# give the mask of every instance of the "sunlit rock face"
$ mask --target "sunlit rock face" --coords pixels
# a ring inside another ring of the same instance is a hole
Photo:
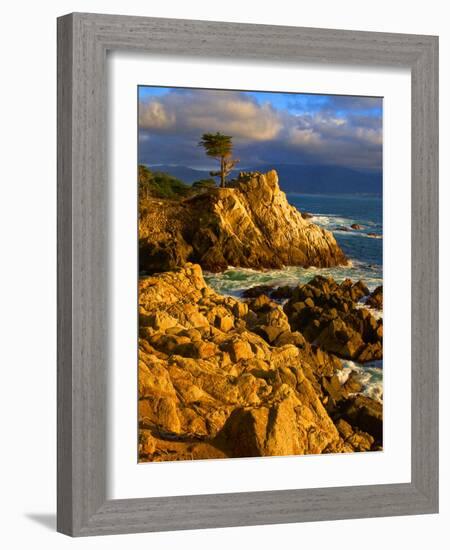
[[[203,269],[214,272],[221,271],[230,266],[255,268],[280,268],[287,265],[326,267],[346,264],[347,260],[332,233],[303,218],[296,208],[288,203],[285,193],[279,188],[277,171],[272,170],[265,174],[256,172],[240,174],[238,178],[228,183],[226,188],[209,189],[187,199],[174,201],[157,199],[150,199],[141,207],[139,225],[140,269],[149,273],[165,271],[182,266],[189,261],[200,264]]]
[[[365,451],[379,448],[381,440],[380,422],[381,414],[380,404],[366,398],[359,401],[352,396],[359,390],[358,383],[350,378],[343,385],[338,381],[342,364],[338,358],[310,344],[300,332],[291,330],[288,317],[281,306],[262,294],[245,302],[216,293],[206,285],[200,265],[188,263],[180,269],[141,278],[139,290],[139,461],[153,461]]]

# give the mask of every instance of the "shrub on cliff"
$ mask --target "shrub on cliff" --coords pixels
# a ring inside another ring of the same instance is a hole
[[[164,172],[152,172],[150,169],[143,165],[139,165],[138,177],[139,189],[139,196],[141,199],[150,197],[174,199],[183,197],[189,195],[191,190],[189,186],[184,183],[180,180]]]
[[[207,179],[203,179],[193,182],[192,185],[193,190],[205,190],[213,188],[217,187],[216,186],[216,184],[213,178],[205,178]]]

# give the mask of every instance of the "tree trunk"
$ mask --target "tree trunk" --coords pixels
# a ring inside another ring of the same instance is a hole
[[[221,181],[220,186],[221,188],[225,187],[225,170],[224,161],[224,157],[221,157],[221,171],[220,169],[221,175]]]

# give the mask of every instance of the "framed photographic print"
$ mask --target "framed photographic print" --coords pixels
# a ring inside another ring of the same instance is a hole
[[[74,536],[428,513],[438,510],[437,217],[438,108],[437,37],[87,14],[71,14],[58,19],[58,530]]]

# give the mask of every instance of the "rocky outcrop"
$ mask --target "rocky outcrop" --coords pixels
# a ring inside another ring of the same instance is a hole
[[[381,442],[383,433],[383,408],[382,404],[367,397],[362,395],[357,395],[346,400],[342,404],[342,416],[350,422],[353,426],[365,431]]]
[[[381,443],[370,430],[377,430],[379,425],[366,421],[373,412],[357,414],[358,404],[352,396],[361,388],[351,376],[343,385],[339,381],[341,363],[336,357],[310,344],[300,332],[292,330],[287,316],[280,305],[263,295],[244,302],[217,294],[205,284],[200,266],[188,263],[183,268],[140,279],[139,288],[139,456],[141,461],[151,461],[361,451],[372,450]],[[361,408],[368,411],[370,401],[362,403]]]
[[[366,301],[366,305],[370,307],[378,310],[382,310],[383,308],[383,290],[382,286],[378,286],[368,297]]]
[[[300,331],[308,341],[331,353],[343,358],[364,362],[381,359],[382,353],[383,324],[382,319],[376,319],[366,307],[359,303],[360,299],[369,295],[369,290],[362,281],[355,283],[348,279],[338,285],[332,278],[316,276],[313,280],[294,289],[291,297],[284,307],[292,329]],[[378,289],[368,298],[374,302],[380,294]]]
[[[228,187],[208,189],[189,198],[177,201],[154,199],[148,198],[140,204],[139,235],[139,252],[140,270],[149,273],[166,271],[182,266],[187,262],[199,263],[205,270],[216,272],[224,270],[229,266],[257,268],[280,268],[286,265],[328,267],[347,263],[345,256],[330,232],[323,229],[303,217],[297,209],[289,204],[278,184],[278,176],[274,170],[266,174],[254,173],[241,173],[238,179],[228,183]]]

